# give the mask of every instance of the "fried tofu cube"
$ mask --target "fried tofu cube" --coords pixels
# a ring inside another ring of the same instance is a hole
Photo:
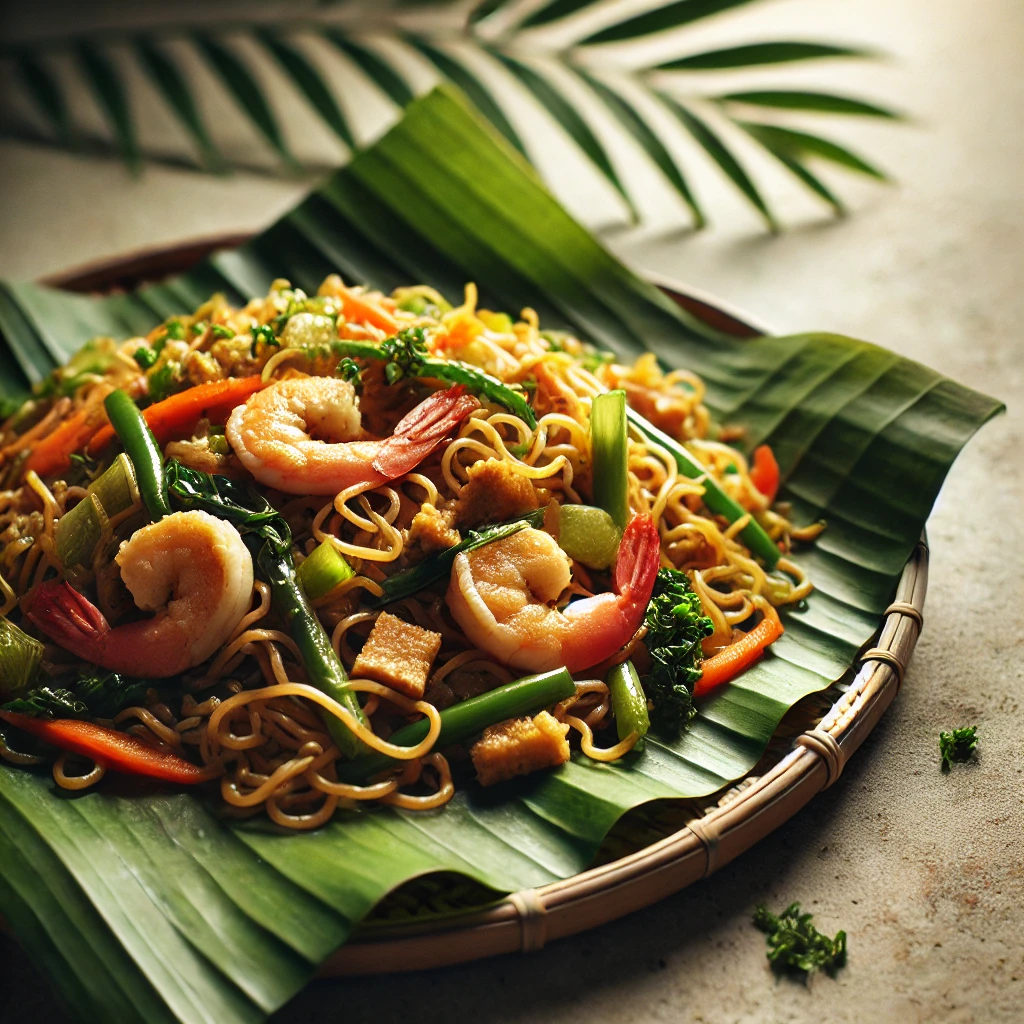
[[[442,641],[441,635],[405,621],[386,612],[381,612],[353,666],[352,675],[377,681],[386,685],[413,699],[420,699],[424,693],[431,666],[439,651]]]
[[[420,511],[415,514],[409,529],[407,539],[409,545],[418,545],[425,554],[448,549],[462,541],[459,532],[452,527],[453,513],[449,511],[443,513],[428,502],[423,504]]]
[[[471,749],[470,753],[480,784],[487,786],[548,767],[552,767],[567,762],[571,753],[566,735],[570,726],[560,722],[545,710],[532,719],[527,717],[510,720],[488,727]]]
[[[455,504],[456,522],[459,526],[476,527],[484,524],[503,522],[531,511],[543,504],[530,480],[515,472],[507,462],[492,457],[475,463],[468,467],[468,479]]]

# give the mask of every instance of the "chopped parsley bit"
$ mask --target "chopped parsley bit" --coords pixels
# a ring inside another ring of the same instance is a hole
[[[185,327],[179,319],[174,319],[167,322],[166,327],[166,333],[167,337],[176,340],[184,340],[185,336]]]
[[[235,337],[235,332],[232,328],[218,324],[213,324],[210,329],[214,337],[219,338],[231,338]]]
[[[939,739],[939,747],[941,759],[941,767],[943,772],[949,772],[953,763],[961,763],[969,761],[977,748],[978,740],[976,735],[977,726],[954,728],[951,732],[940,732]]]
[[[812,922],[812,913],[800,914],[800,903],[793,903],[777,917],[760,904],[756,909],[753,918],[754,925],[766,934],[767,958],[775,973],[801,973],[805,979],[818,968],[823,969],[833,978],[838,969],[846,964],[847,956],[846,933],[841,930],[831,939],[817,931]]]
[[[361,382],[361,371],[359,365],[352,359],[348,357],[343,357],[336,370],[337,374],[347,381],[353,382],[357,387]]]
[[[258,344],[262,342],[264,346],[280,346],[280,343],[274,334],[272,327],[268,325],[253,325],[250,329],[252,337],[250,349],[250,355],[256,357]]]
[[[143,346],[141,346],[134,352],[133,357],[137,364],[143,369],[149,369],[155,364],[159,357],[158,353],[151,348]]]

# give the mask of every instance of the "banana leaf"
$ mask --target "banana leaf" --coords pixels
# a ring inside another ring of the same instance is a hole
[[[0,765],[0,909],[77,1016],[85,1020],[208,1022],[218,1024],[261,1020],[295,993],[385,895],[407,881],[436,872],[456,872],[500,894],[570,876],[589,866],[610,828],[626,811],[657,799],[707,796],[743,776],[757,762],[787,708],[841,678],[877,628],[950,464],[974,431],[1001,409],[999,403],[872,344],[830,334],[736,340],[718,335],[618,262],[558,206],[520,155],[447,87],[415,102],[402,122],[260,236],[237,251],[217,254],[184,276],[122,296],[88,298],[10,282],[0,284],[0,360],[18,371],[7,387],[36,382],[95,333],[123,336],[191,308],[218,290],[236,302],[263,292],[277,276],[311,290],[330,272],[385,288],[425,281],[456,300],[466,280],[476,280],[486,306],[514,311],[531,304],[548,326],[571,328],[628,358],[650,349],[669,365],[689,366],[708,382],[708,404],[719,421],[744,425],[746,446],[768,441],[776,452],[798,521],[828,520],[826,533],[799,556],[817,586],[805,608],[786,614],[786,633],[762,662],[701,706],[692,727],[674,744],[649,738],[645,750],[609,766],[578,757],[560,769],[485,791],[467,787],[441,812],[410,813],[388,808],[344,813],[313,834],[282,835],[264,822],[228,822],[198,797],[108,777],[99,790],[72,797],[56,790],[48,774]]]

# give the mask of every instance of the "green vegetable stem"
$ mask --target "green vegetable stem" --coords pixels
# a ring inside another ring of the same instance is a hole
[[[108,394],[104,404],[111,423],[132,465],[141,497],[152,519],[156,521],[171,514],[166,483],[163,473],[163,458],[155,438],[138,407],[128,394],[119,389]]]
[[[630,660],[612,667],[607,679],[619,741],[626,739],[631,733],[636,732],[642,740],[647,733],[650,725],[647,700],[639,680],[636,670]]]
[[[413,326],[378,344],[372,342],[339,340],[330,343],[333,354],[351,358],[386,362],[385,373],[390,384],[407,377],[432,378],[463,385],[472,393],[479,395],[507,409],[524,421],[533,429],[536,425],[536,417],[524,394],[507,386],[492,376],[477,368],[461,362],[433,358],[427,352],[423,328]]]
[[[434,748],[439,749],[467,740],[483,731],[487,726],[513,718],[534,714],[575,694],[575,685],[567,670],[562,668],[544,673],[525,677],[459,703],[440,712],[441,729]],[[338,781],[353,783],[361,782],[397,764],[396,760],[384,754],[374,753],[356,759],[348,764],[338,766]],[[398,746],[411,747],[422,741],[430,731],[428,719],[421,719],[398,730],[388,740]]]
[[[819,932],[812,923],[812,913],[800,913],[800,903],[793,903],[779,915],[773,914],[762,905],[756,908],[753,920],[754,926],[766,934],[767,959],[777,973],[794,972],[808,976],[820,967],[833,978],[838,969],[847,963],[846,931],[840,931],[831,939]]]
[[[629,420],[646,437],[671,453],[681,473],[691,478],[702,478],[704,489],[703,501],[710,511],[725,517],[731,524],[750,514],[724,492],[715,480],[709,475],[707,469],[680,443],[650,423],[632,408],[627,408],[626,414]],[[774,569],[781,555],[778,547],[759,523],[752,517],[739,535],[750,551],[763,560],[769,570]]]
[[[283,620],[300,653],[309,683],[337,701],[362,724],[366,722],[356,696],[347,686],[348,676],[311,606],[297,574],[291,552],[291,533],[287,524],[266,499],[247,484],[191,469],[171,459],[166,470],[167,485],[176,502],[187,508],[200,508],[232,523],[244,537],[250,537],[259,544],[255,560],[257,572],[270,585],[273,607]],[[355,735],[336,716],[324,714],[333,741],[345,756],[353,757],[364,748]]]
[[[22,694],[29,686],[37,674],[42,658],[44,646],[41,642],[29,636],[5,617],[0,616],[0,699],[8,700]]]
[[[594,504],[608,513],[620,529],[624,529],[629,519],[628,488],[626,391],[617,390],[595,396],[592,406],[590,424],[593,467],[593,490]]]

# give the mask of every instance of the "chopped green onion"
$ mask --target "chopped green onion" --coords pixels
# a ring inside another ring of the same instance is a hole
[[[158,353],[147,346],[141,346],[134,352],[133,357],[137,364],[144,370],[149,369],[155,364],[159,357]]]
[[[231,454],[231,450],[230,445],[225,435],[216,433],[211,433],[208,437],[208,449],[214,454],[224,456]]]
[[[381,584],[384,592],[381,597],[374,597],[367,602],[370,608],[378,608],[416,593],[440,579],[449,577],[458,553],[471,551],[511,535],[529,526],[539,528],[543,522],[545,509],[537,509],[516,520],[470,532],[459,544],[431,555],[413,567],[394,573]]]
[[[176,340],[183,340],[185,337],[185,331],[184,326],[179,319],[172,319],[166,323],[166,336],[171,339]]]
[[[324,541],[297,567],[298,578],[310,600],[317,600],[327,594],[338,585],[354,576],[356,572],[330,541]]]
[[[605,509],[582,505],[564,504],[559,506],[558,535],[559,546],[572,558],[591,569],[607,569],[614,563],[622,535],[622,531]]]
[[[642,688],[636,670],[630,660],[612,667],[607,679],[619,741],[626,739],[631,733],[636,732],[641,739],[647,734],[650,724],[646,697]]]
[[[38,670],[42,659],[44,645],[39,641],[29,636],[5,617],[0,617],[0,697],[6,701],[18,696],[28,689]]]
[[[575,684],[566,669],[561,668],[544,673],[525,677],[459,703],[440,712],[441,729],[434,746],[435,751],[467,740],[483,731],[487,726],[510,719],[534,714],[575,694]],[[400,763],[384,754],[376,753],[360,757],[345,765],[337,765],[339,782],[360,782]],[[411,747],[422,741],[429,732],[429,721],[424,718],[402,728],[389,737],[389,742],[398,746]]]
[[[595,396],[593,400],[590,425],[591,433],[593,488],[594,504],[608,512],[620,529],[625,529],[629,516],[628,493],[628,440],[626,418],[626,394],[622,389]]]
[[[653,425],[633,409],[627,408],[627,417],[646,437],[669,452],[674,458],[680,473],[691,478],[700,478],[704,488],[703,502],[710,511],[726,518],[728,522],[733,523],[750,514],[725,493],[700,462],[679,442]],[[781,556],[780,550],[760,524],[751,516],[747,526],[739,533],[739,537],[753,553],[764,561],[768,569],[773,569]]]
[[[231,328],[227,326],[218,324],[213,324],[210,329],[213,336],[219,339],[228,339],[236,336],[235,331]]]
[[[180,375],[182,370],[181,362],[169,360],[153,371],[148,378],[148,387],[150,398],[155,402],[161,401],[169,396],[182,379]]]
[[[194,336],[202,335],[208,327],[208,322],[204,320],[193,322],[190,328],[191,332]]]

